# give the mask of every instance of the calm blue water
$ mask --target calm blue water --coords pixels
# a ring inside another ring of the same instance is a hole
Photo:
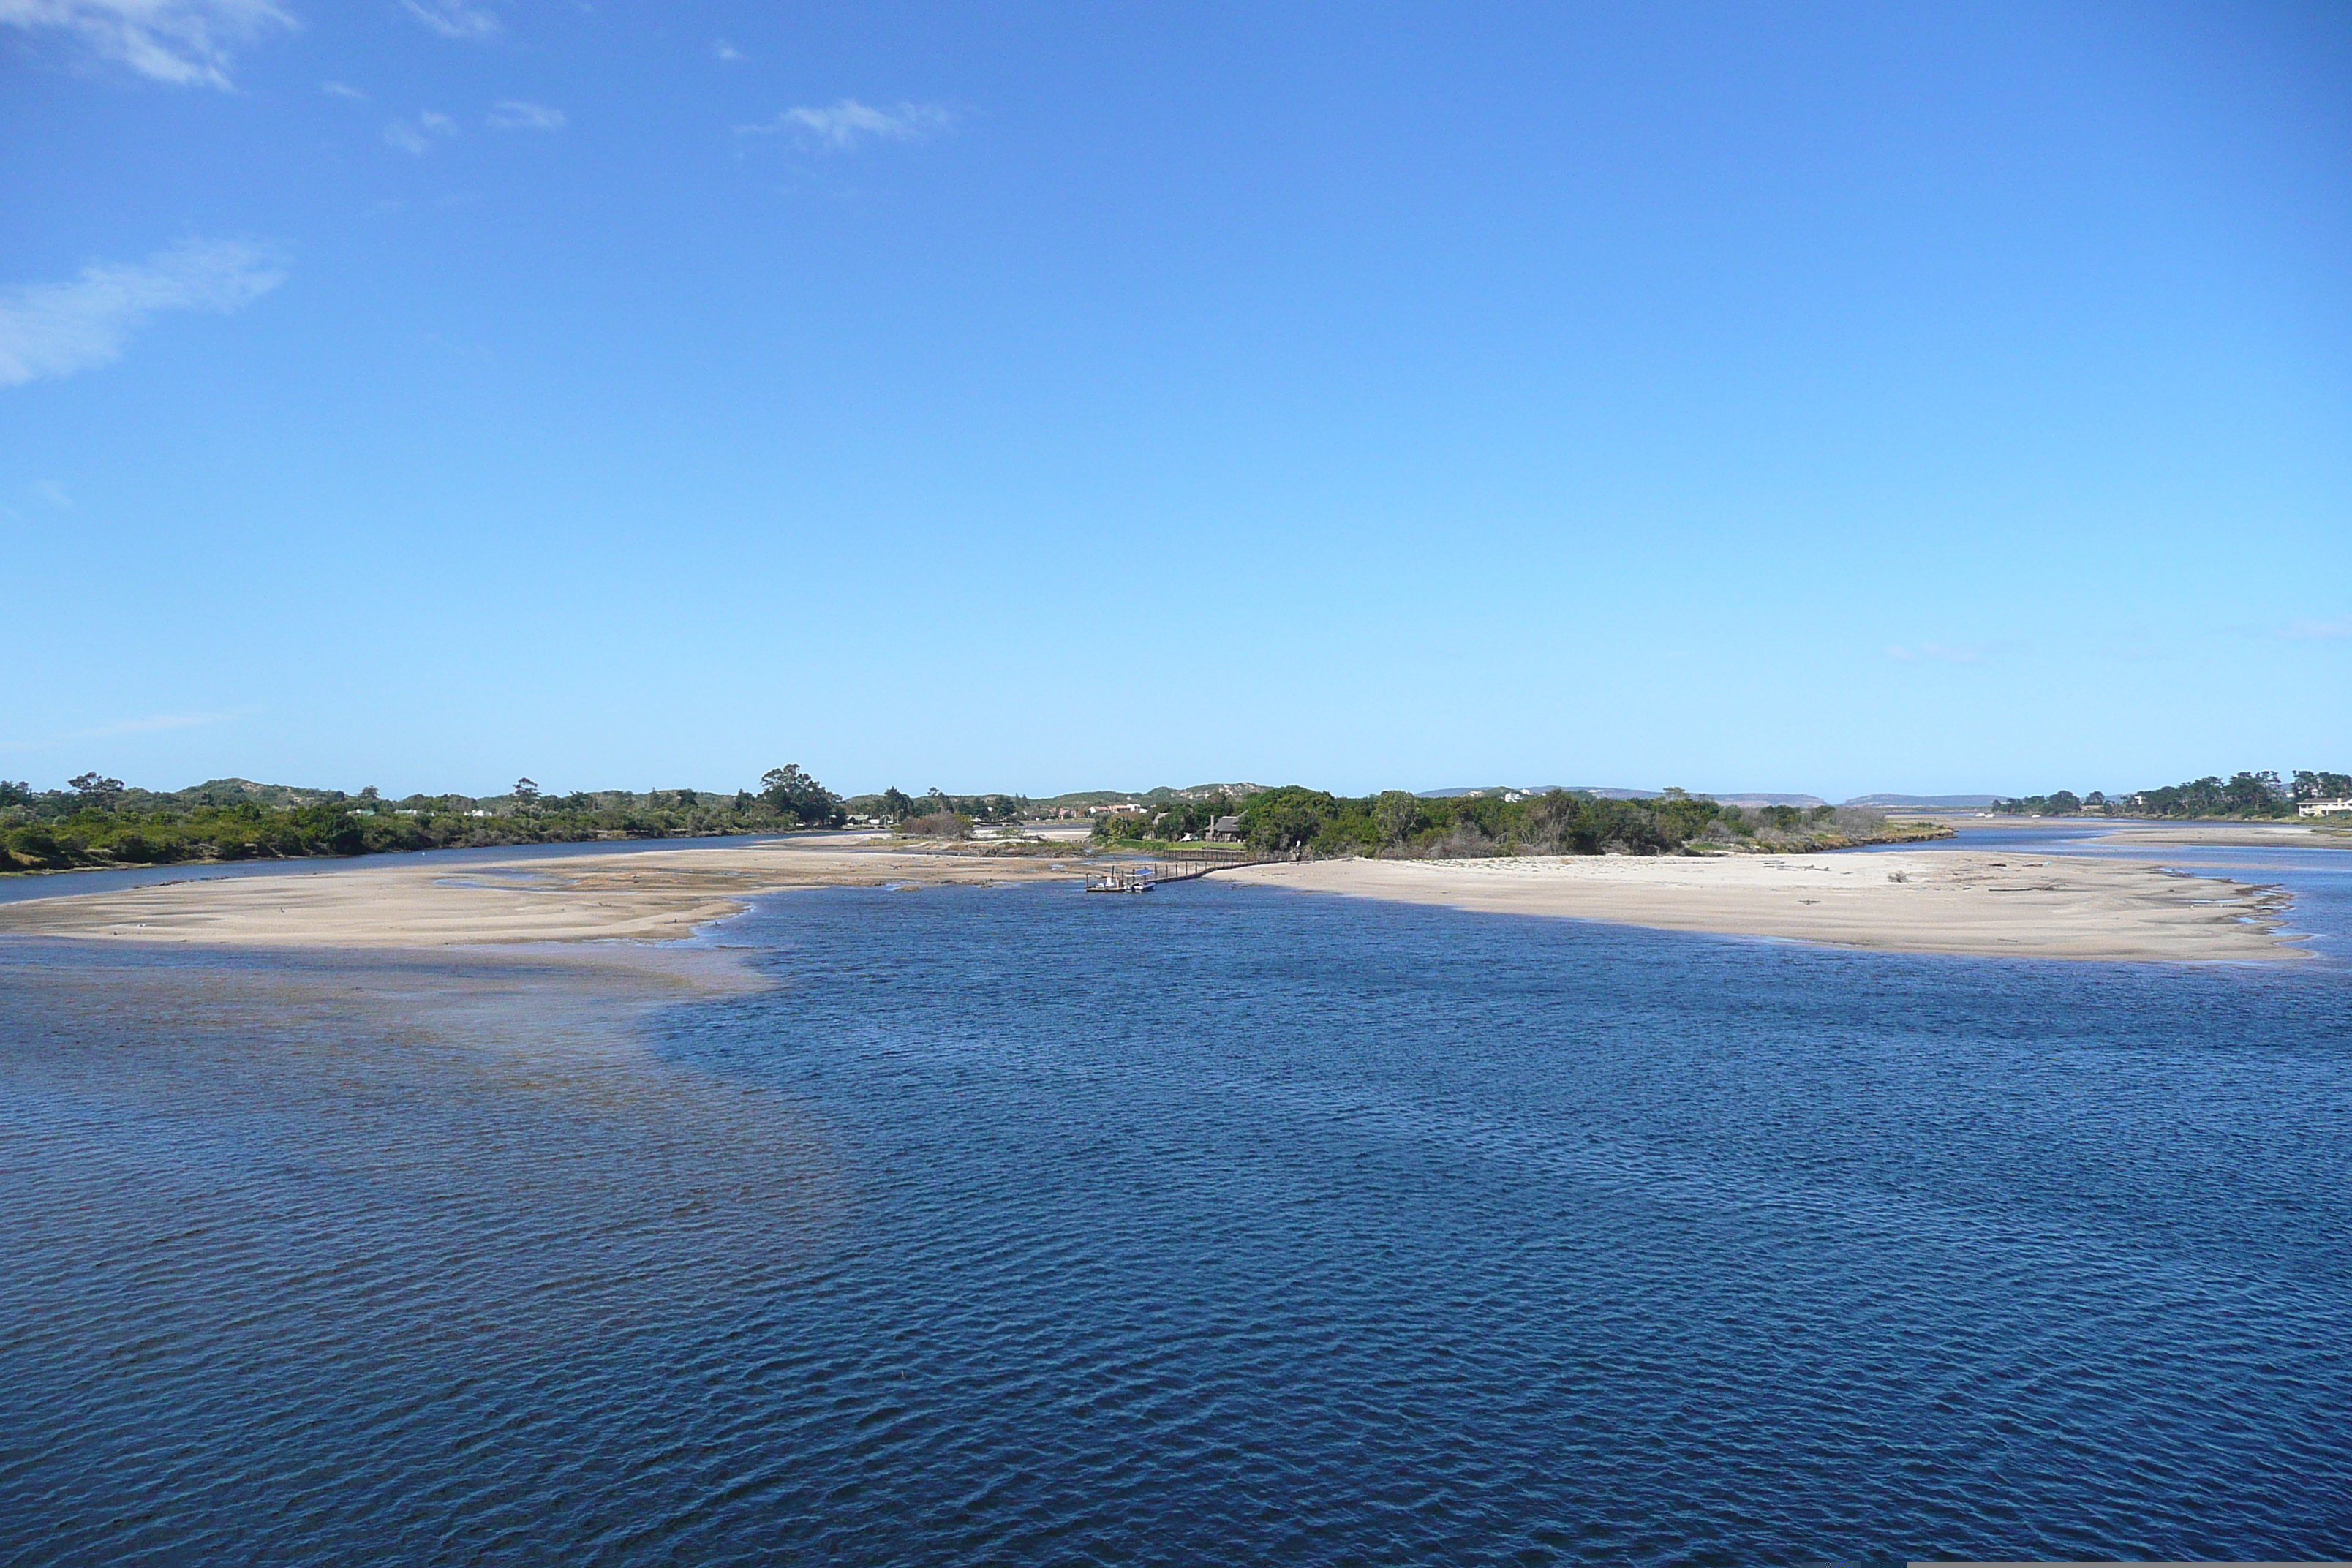
[[[1205,882],[1113,900],[1059,887],[778,896],[719,933],[773,988],[697,998],[537,961],[258,959],[0,943],[0,1557],[6,1563],[1738,1563],[1861,1557],[2352,1557],[2352,968],[2091,965],[1898,957],[1298,897]]]

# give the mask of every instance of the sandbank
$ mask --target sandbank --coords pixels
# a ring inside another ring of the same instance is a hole
[[[2279,932],[2283,893],[2220,879],[2181,876],[2146,861],[1937,848],[1915,852],[1793,856],[1528,858],[1445,861],[1332,860],[1248,868],[1219,875],[1291,890],[1433,904],[1482,912],[1569,917],[1661,929],[1790,939],[1842,947],[1896,952],[2084,960],[2282,960],[2309,956]]]
[[[1220,870],[1218,879],[1291,890],[1441,905],[1483,912],[1568,917],[1663,929],[1777,938],[1879,951],[2097,960],[2279,960],[2309,956],[2280,932],[2283,892],[2216,878],[2179,876],[2149,860],[1937,848],[1867,854],[1641,858],[1531,858],[1444,861],[1328,860]],[[820,837],[739,846],[645,847],[485,863],[369,860],[260,877],[183,881],[0,905],[0,933],[241,947],[425,949],[499,944],[667,942],[740,910],[753,896],[796,887],[971,885],[1077,879],[1077,858],[985,856],[881,841]],[[1151,896],[1183,898],[1181,884]]]
[[[829,837],[722,847],[615,848],[612,853],[456,865],[405,858],[350,862],[257,877],[178,881],[91,894],[68,894],[0,905],[0,933],[262,947],[428,948],[502,943],[673,941],[741,910],[750,898],[788,888],[997,883],[1077,875],[1034,858],[987,858]]]
[[[2352,849],[2352,819],[2339,816],[2304,822],[2197,822],[2126,828],[2097,836],[2094,843],[2127,847],[2326,847]]]

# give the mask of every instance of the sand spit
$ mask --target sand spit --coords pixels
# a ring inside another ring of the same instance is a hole
[[[1301,891],[1437,904],[1482,912],[1562,916],[1664,929],[1793,939],[1844,947],[1897,952],[2094,960],[2279,960],[2308,956],[2278,934],[2284,895],[2242,883],[2181,876],[2145,861],[1953,849],[1858,855],[1695,858],[1544,858],[1442,861],[1339,860],[1253,868],[1219,875]]]
[[[2352,818],[2322,818],[2311,823],[2187,823],[2177,826],[2137,826],[2101,835],[2093,842],[2122,847],[2206,847],[2294,848],[2352,848]]]
[[[1076,877],[1043,858],[982,858],[830,839],[790,839],[737,847],[616,848],[613,853],[455,866],[408,860],[365,860],[270,876],[188,881],[0,905],[0,933],[242,946],[423,948],[493,943],[672,941],[739,911],[757,894],[797,887],[977,884]]]

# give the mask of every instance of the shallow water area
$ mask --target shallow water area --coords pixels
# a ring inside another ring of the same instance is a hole
[[[100,893],[181,882],[322,875],[351,866],[383,867],[424,866],[457,869],[467,867],[545,864],[635,850],[722,850],[786,842],[859,841],[874,836],[864,829],[843,829],[776,834],[583,841],[408,851],[354,858],[327,857],[94,868],[56,872],[0,874],[0,904],[84,893]]]
[[[2179,825],[2120,819],[1996,820],[1957,823],[1958,837],[1939,845],[1874,847],[1839,854],[1876,854],[1896,849],[1932,853],[1937,848],[2016,851],[2021,857],[2059,856],[2153,861],[2183,875],[2216,878],[2278,889],[2289,897],[2284,929],[2300,947],[2336,964],[2352,964],[2352,841],[2319,844],[2186,844],[2154,841],[2158,836],[2178,831]]]
[[[2341,963],[2188,966],[1903,957],[1185,883],[1135,900],[1087,899],[1070,885],[791,891],[653,959],[718,966],[685,978],[552,952],[381,956],[0,942],[0,1561],[1058,1562],[1793,1561],[1823,1557],[2352,1556],[2352,979]]]

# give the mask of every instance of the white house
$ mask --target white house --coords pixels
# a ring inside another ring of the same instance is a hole
[[[2342,814],[2352,814],[2352,797],[2327,800],[2308,800],[2298,804],[2298,816],[2312,817]]]

